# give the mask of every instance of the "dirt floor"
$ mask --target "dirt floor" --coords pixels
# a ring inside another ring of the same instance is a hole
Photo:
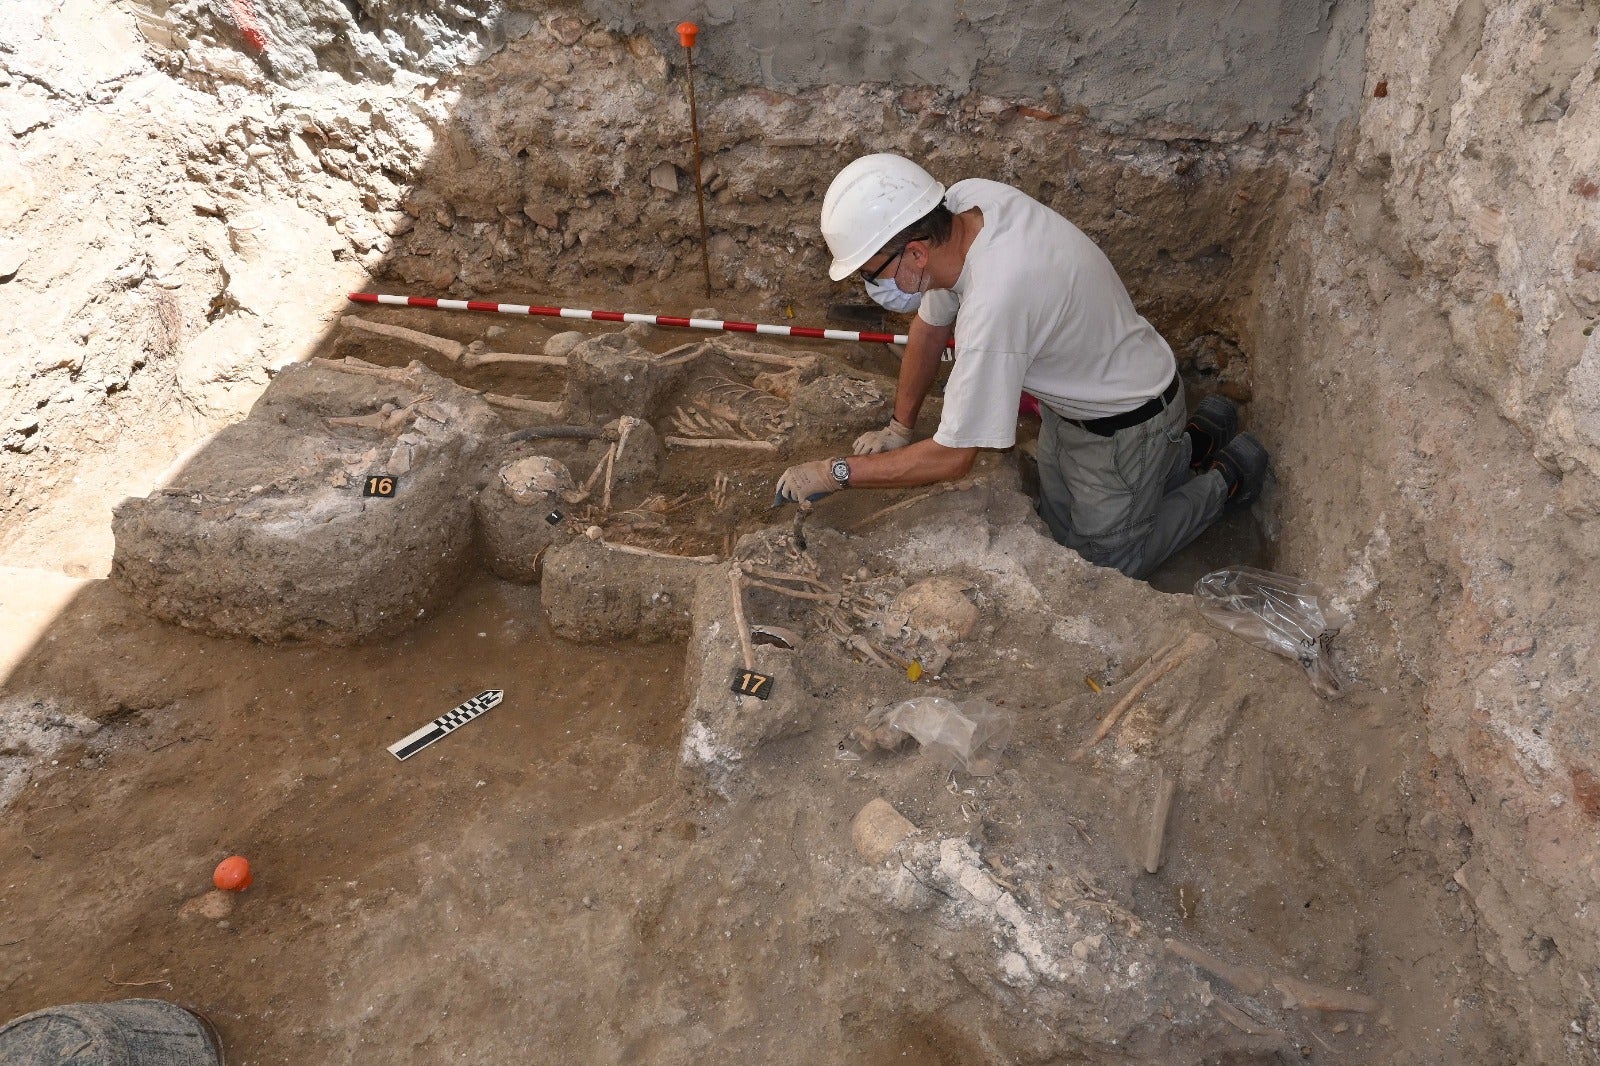
[[[219,1026],[235,1063],[511,1061],[636,1062],[1499,1062],[1502,1039],[1475,1007],[1476,958],[1470,918],[1432,858],[1408,845],[1409,795],[1429,766],[1416,734],[1416,697],[1381,663],[1338,705],[1311,700],[1294,665],[1259,656],[1248,684],[1282,692],[1282,700],[1211,693],[1195,716],[1221,753],[1212,776],[1179,797],[1160,875],[1135,870],[1147,763],[1066,761],[1093,721],[1078,663],[1048,660],[1050,645],[1000,642],[965,653],[953,679],[1006,701],[1020,718],[1004,770],[990,779],[951,773],[911,751],[844,762],[838,745],[861,710],[828,703],[815,729],[765,748],[744,795],[719,799],[686,777],[678,762],[685,700],[682,645],[574,645],[551,636],[535,588],[477,575],[445,610],[395,639],[359,648],[276,647],[200,636],[144,617],[105,581],[62,582],[17,569],[0,598],[8,618],[37,613],[38,641],[14,640],[0,707],[18,740],[0,754],[17,794],[0,829],[0,1017],[72,1001],[152,996],[196,1006]],[[974,976],[972,932],[876,911],[860,887],[850,819],[878,795],[929,832],[976,841],[1002,877],[1054,885],[1074,869],[1072,890],[1135,929],[1240,951],[1256,964],[1363,989],[1382,1001],[1380,1013],[1309,1015],[1247,1033],[1223,1017],[1171,1044],[1157,1003],[1137,1047],[1096,1051],[1029,1018],[1029,992]],[[1242,517],[1211,533],[1157,576],[1157,588],[1186,593],[1196,575],[1223,563],[1271,561],[1254,523]],[[495,348],[533,350],[566,324],[379,311],[371,317],[472,341],[496,324]],[[384,748],[450,707],[488,688],[505,689],[505,702],[402,765]],[[736,535],[765,524],[766,491],[785,459],[738,464]],[[210,869],[230,852],[251,857],[256,885],[237,899],[208,894]],[[548,373],[451,374],[472,387],[551,399]],[[895,497],[850,493],[817,520],[844,525]],[[669,465],[672,488],[708,481],[722,465],[679,455]],[[861,368],[893,373],[882,349],[858,352]],[[1101,662],[1100,681],[1123,681],[1134,663]],[[47,587],[66,600],[57,617],[36,609]],[[684,340],[662,332],[656,351]]]
[[[0,833],[5,1016],[64,1002],[150,995],[197,1006],[218,1024],[236,1063],[532,1061],[557,1052],[564,1061],[999,1061],[971,1043],[971,1028],[1022,1023],[984,1017],[983,998],[957,986],[907,996],[900,981],[925,982],[924,965],[901,957],[869,914],[838,913],[829,883],[851,866],[848,819],[882,790],[919,824],[979,829],[998,852],[1071,849],[1077,834],[1114,834],[1128,800],[1115,780],[1082,781],[1063,761],[1065,723],[1025,703],[1013,769],[947,791],[944,771],[905,755],[859,767],[833,759],[836,734],[822,729],[781,747],[760,797],[736,804],[700,800],[675,782],[682,649],[559,645],[542,630],[535,589],[479,578],[444,615],[385,645],[353,650],[263,647],[196,636],[142,618],[102,582],[88,586],[7,687],[100,709],[100,730],[64,748],[15,803]],[[1236,721],[1251,797],[1232,822],[1175,817],[1172,861],[1158,878],[1121,876],[1101,887],[1142,919],[1178,936],[1245,935],[1310,973],[1359,969],[1386,1004],[1380,1025],[1361,1018],[1320,1021],[1301,1038],[1309,1061],[1498,1061],[1470,1001],[1470,943],[1465,916],[1425,857],[1403,847],[1409,734],[1377,693],[1354,697],[1313,731],[1254,706]],[[504,687],[505,703],[402,765],[383,748],[449,706],[487,687]],[[257,883],[223,916],[187,915],[216,861],[232,852],[253,858]],[[1015,680],[1022,691],[1050,678],[1035,665]],[[1288,1061],[1267,1052],[1226,1061]]]

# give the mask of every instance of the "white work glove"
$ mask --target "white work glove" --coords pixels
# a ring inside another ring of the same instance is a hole
[[[791,466],[781,476],[777,483],[775,496],[772,506],[776,507],[787,501],[802,502],[814,502],[837,490],[841,487],[832,475],[832,460],[817,460]]]
[[[866,432],[860,435],[854,443],[854,455],[866,455],[889,451],[904,447],[911,443],[912,430],[893,417],[886,428]]]

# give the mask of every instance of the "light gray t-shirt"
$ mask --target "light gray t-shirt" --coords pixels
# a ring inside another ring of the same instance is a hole
[[[1018,395],[1025,389],[1066,417],[1090,419],[1126,412],[1161,394],[1174,375],[1177,364],[1165,340],[1137,311],[1111,263],[1095,244],[1067,219],[1013,187],[985,179],[969,179],[951,185],[944,202],[954,214],[980,207],[984,226],[969,248],[963,269],[953,289],[926,292],[917,314],[932,326],[955,323],[956,361],[945,390],[942,420],[933,440],[947,447],[1005,448],[1014,444]]]

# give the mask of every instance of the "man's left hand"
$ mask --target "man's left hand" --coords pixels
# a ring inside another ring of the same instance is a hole
[[[830,460],[818,460],[790,466],[777,481],[775,497],[772,506],[776,507],[787,501],[802,501],[813,502],[839,489],[840,485],[833,477]]]

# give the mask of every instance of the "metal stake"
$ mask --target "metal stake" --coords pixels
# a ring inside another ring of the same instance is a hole
[[[712,296],[712,285],[709,265],[708,236],[704,203],[704,190],[702,180],[701,145],[694,85],[692,50],[695,44],[698,28],[695,23],[686,21],[676,27],[681,42],[686,51],[688,95],[690,105],[694,168],[700,231],[702,260],[706,296]]]

